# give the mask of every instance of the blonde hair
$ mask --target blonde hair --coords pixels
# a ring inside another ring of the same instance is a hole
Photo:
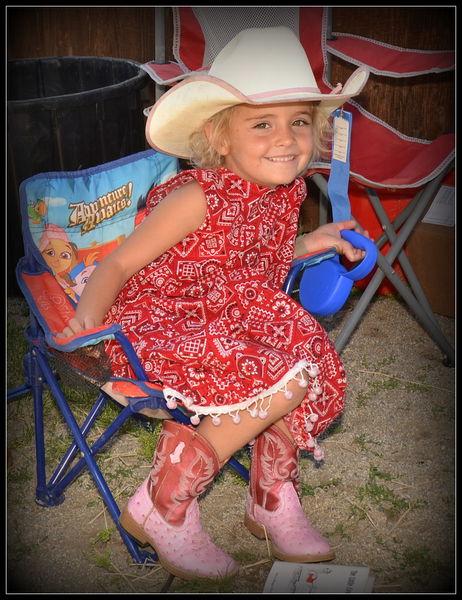
[[[223,110],[214,115],[205,122],[202,129],[191,134],[190,139],[191,154],[189,161],[194,167],[201,168],[217,168],[223,165],[224,157],[216,151],[217,142],[227,136],[229,131],[229,125],[232,114],[237,105]],[[326,117],[324,112],[320,110],[317,102],[311,102],[313,109],[313,151],[311,162],[313,162],[324,156],[328,156],[330,150],[329,145],[332,134],[332,126],[330,120]],[[208,129],[208,137],[205,132],[206,128]]]

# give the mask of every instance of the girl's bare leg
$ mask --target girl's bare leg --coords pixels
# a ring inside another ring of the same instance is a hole
[[[292,392],[292,397],[289,401],[285,396],[285,392],[279,392],[273,395],[266,419],[252,417],[248,411],[244,410],[240,413],[240,424],[235,424],[229,415],[221,415],[221,423],[217,426],[213,424],[211,417],[205,417],[197,428],[200,433],[214,448],[221,462],[227,461],[235,452],[243,447],[271,425],[275,423],[291,440],[292,437],[283,419],[286,414],[297,408],[306,395],[306,387],[300,387],[297,380],[292,380],[287,385],[287,389]]]
[[[280,420],[274,423],[274,425],[278,427],[288,438],[290,440],[293,442],[293,437],[291,432],[286,423],[283,419],[280,419]]]

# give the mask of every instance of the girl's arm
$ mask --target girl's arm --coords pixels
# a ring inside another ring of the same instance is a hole
[[[68,337],[87,329],[100,325],[126,281],[135,273],[154,260],[200,227],[204,221],[206,214],[206,201],[201,187],[195,182],[190,182],[166,196],[123,243],[103,260],[92,273],[85,287],[78,304],[75,316],[59,336]]]
[[[341,231],[347,229],[354,229],[358,231],[355,220],[353,220],[330,223],[320,226],[312,232],[299,236],[296,240],[294,258],[325,249],[335,247],[338,253],[344,255],[349,261],[354,262],[361,260],[364,256],[364,251],[356,248],[352,244],[345,240],[340,235]],[[367,238],[368,232],[362,232]]]

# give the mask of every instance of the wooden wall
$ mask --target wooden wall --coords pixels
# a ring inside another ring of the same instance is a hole
[[[91,56],[125,58],[144,62],[154,57],[155,28],[155,7],[138,7],[134,8],[120,7],[41,7],[13,8],[9,7],[8,12],[8,58],[29,58],[51,56]]]

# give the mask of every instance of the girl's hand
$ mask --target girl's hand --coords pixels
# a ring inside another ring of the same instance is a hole
[[[96,325],[95,318],[88,316],[84,318],[78,318],[76,317],[69,320],[68,326],[64,328],[62,332],[58,333],[56,337],[61,338],[67,337],[71,337],[77,334],[81,333],[86,330],[93,329]]]
[[[356,221],[352,220],[324,224],[312,232],[301,236],[300,242],[297,246],[296,251],[297,256],[318,251],[326,248],[335,247],[338,253],[345,256],[351,262],[356,262],[364,258],[365,252],[351,245],[352,244],[341,237],[340,232],[346,229],[353,229],[369,238],[368,231],[361,232],[356,225]]]

